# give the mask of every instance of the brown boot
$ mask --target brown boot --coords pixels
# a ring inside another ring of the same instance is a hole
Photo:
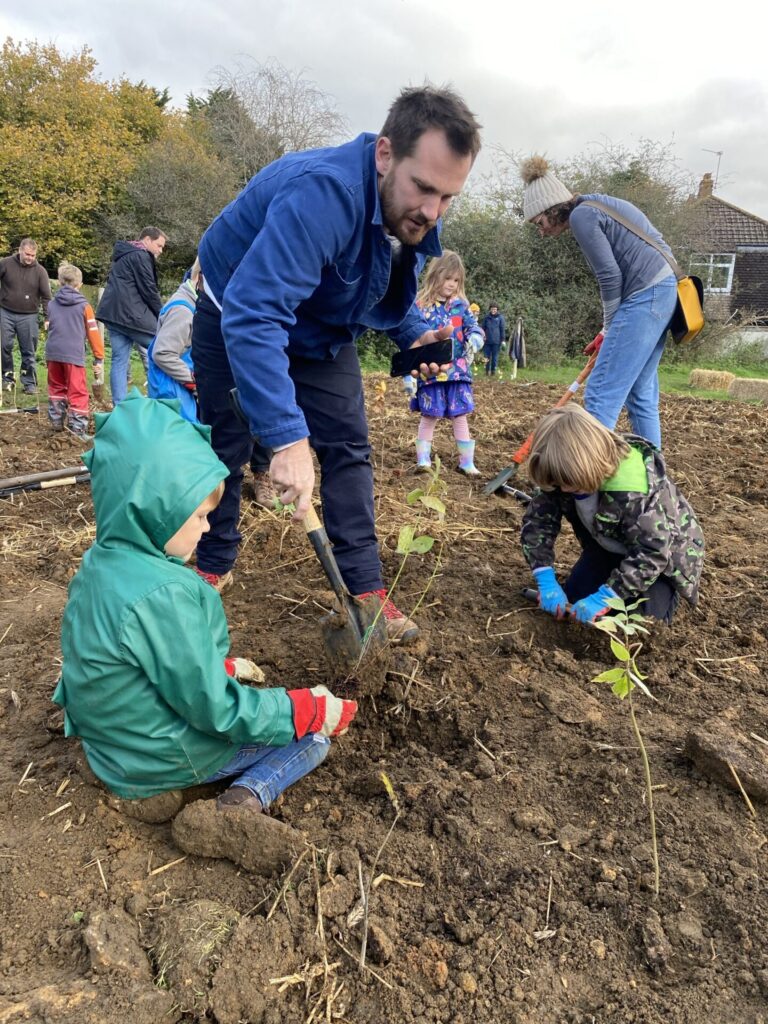
[[[273,510],[275,506],[277,495],[268,471],[253,472],[252,492],[255,503],[264,508]]]
[[[246,788],[241,786],[232,786],[219,796],[216,803],[218,810],[223,811],[234,809],[248,810],[254,813],[261,813],[264,809],[261,801]]]

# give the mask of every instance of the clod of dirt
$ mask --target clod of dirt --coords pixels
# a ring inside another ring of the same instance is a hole
[[[184,798],[181,790],[172,790],[148,798],[137,800],[124,800],[114,796],[108,797],[107,802],[114,810],[145,823],[154,824],[166,822],[175,816],[184,805]]]
[[[599,723],[603,716],[599,702],[594,698],[570,682],[558,684],[542,679],[533,689],[535,696],[543,706],[565,724]]]
[[[659,973],[667,969],[673,953],[672,947],[665,933],[658,913],[653,910],[649,910],[648,914],[641,927],[641,934],[648,964],[652,971]]]
[[[517,828],[536,832],[537,834],[550,833],[554,826],[554,818],[545,808],[538,806],[532,806],[517,810],[514,815],[514,822]]]
[[[343,875],[339,875],[321,887],[318,893],[318,900],[324,917],[334,918],[346,913],[356,901],[358,894],[357,888]]]
[[[379,922],[374,919],[369,920],[368,949],[374,962],[383,965],[393,960],[395,953],[395,943]]]
[[[95,987],[89,980],[45,985],[24,994],[11,1003],[4,1003],[1,1008],[3,1024],[21,1024],[25,1022],[45,1022],[49,1024],[101,1024],[110,1019],[130,1020],[131,1024],[156,1024],[161,1021],[171,1024],[179,1019],[170,995],[150,985],[140,986],[133,981],[123,988],[113,980]]]
[[[214,800],[201,800],[187,805],[174,819],[172,829],[173,840],[184,853],[217,858],[226,858],[250,871],[267,876],[281,870],[293,861],[303,845],[302,835],[289,826],[267,815],[237,808],[219,811]]]
[[[98,973],[114,972],[136,980],[150,982],[152,977],[149,961],[139,941],[137,922],[122,909],[114,907],[104,911],[94,911],[82,936],[89,951],[92,968]]]
[[[185,905],[172,907],[157,918],[151,939],[151,954],[155,963],[157,980],[172,993],[175,1003],[186,1013],[195,1013],[203,1017],[207,1007],[207,994],[210,978],[221,960],[222,950],[226,945],[233,930],[240,918],[240,914],[228,905],[210,900],[200,900]]]
[[[768,802],[768,756],[757,742],[753,742],[717,720],[710,720],[703,727],[689,731],[685,744],[685,753],[703,774],[711,776],[731,789],[738,790],[738,784],[729,765],[733,768],[746,793],[755,800]]]

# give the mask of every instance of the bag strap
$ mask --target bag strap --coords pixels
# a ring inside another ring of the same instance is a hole
[[[590,206],[598,209],[653,247],[670,265],[678,282],[689,275],[684,274],[679,265],[672,255],[667,253],[654,239],[622,215],[601,202],[597,200],[583,200],[580,205]]]

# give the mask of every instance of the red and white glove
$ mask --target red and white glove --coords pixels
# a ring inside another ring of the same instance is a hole
[[[317,686],[310,689],[302,689],[287,691],[293,706],[293,719],[296,736],[298,740],[309,733],[319,733],[327,737],[334,737],[345,733],[357,713],[358,707],[356,701],[337,698],[324,686]]]
[[[583,350],[583,354],[590,355],[597,354],[599,351],[604,339],[604,335],[601,330],[595,337]]]
[[[228,675],[240,681],[255,682],[260,683],[265,681],[264,671],[257,665],[248,659],[228,657],[224,661],[224,667]]]
[[[94,359],[93,364],[93,382],[97,385],[104,385],[104,359]]]

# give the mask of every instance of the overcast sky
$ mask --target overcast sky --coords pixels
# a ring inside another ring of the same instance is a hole
[[[634,149],[642,138],[670,145],[682,168],[698,181],[704,172],[717,172],[718,156],[705,150],[723,151],[717,194],[738,206],[768,219],[768,62],[763,51],[767,18],[762,4],[736,0],[715,7],[710,17],[704,4],[646,0],[643,5],[611,2],[566,3],[556,0],[512,4],[494,0],[208,0],[34,0],[28,5],[13,3],[13,13],[0,12],[0,33],[17,41],[53,42],[66,53],[88,44],[105,80],[123,76],[168,89],[180,107],[188,92],[204,93],[216,65],[232,66],[246,54],[260,61],[274,58],[290,69],[300,69],[333,99],[354,133],[378,130],[390,102],[404,84],[452,82],[484,124],[485,153],[478,170],[487,170],[494,145],[525,155],[536,150],[562,162],[608,142]]]

